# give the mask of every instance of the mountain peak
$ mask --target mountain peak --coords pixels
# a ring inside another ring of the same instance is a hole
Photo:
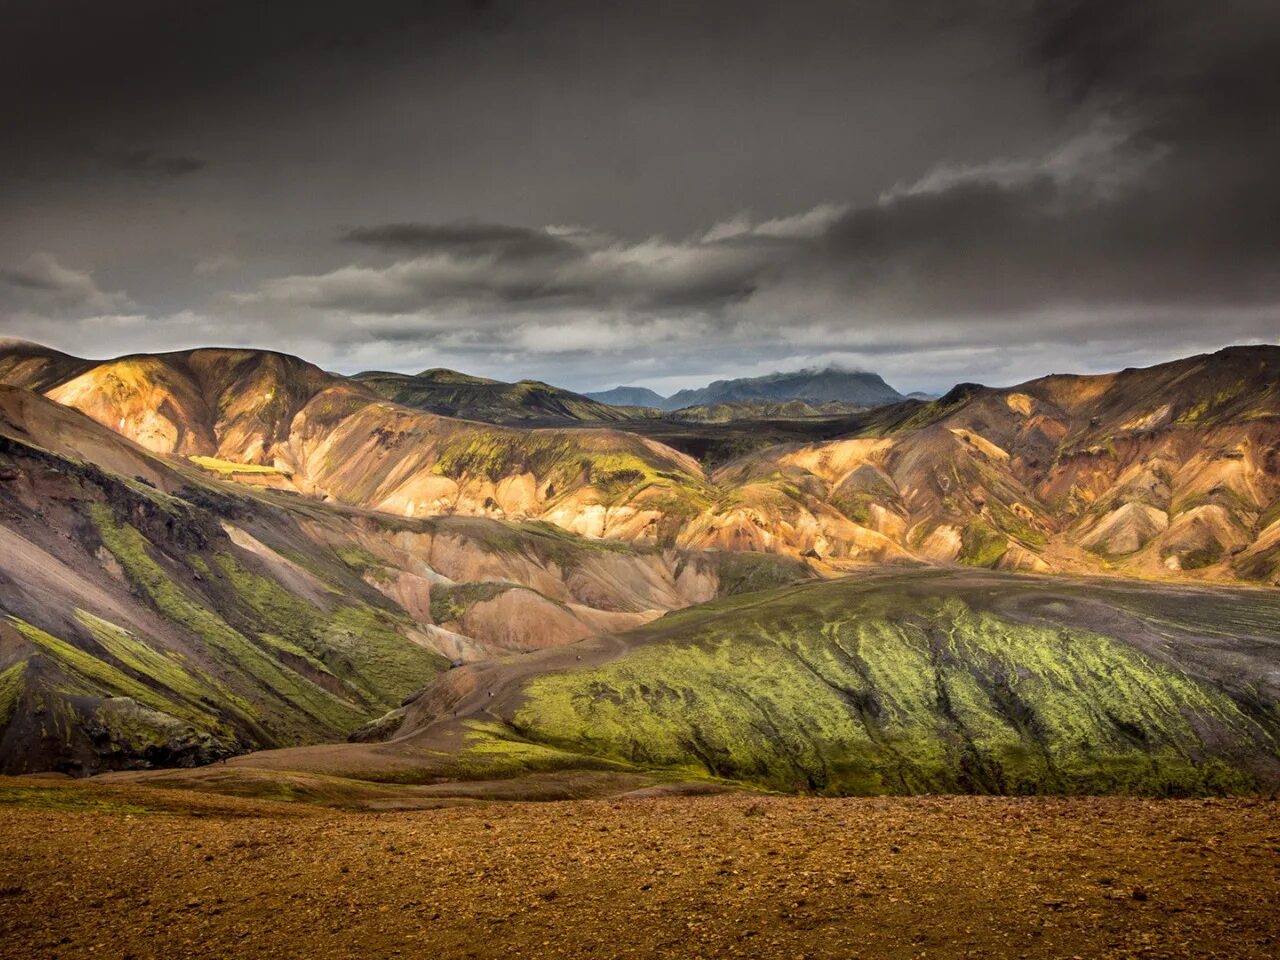
[[[901,400],[903,396],[874,372],[850,370],[830,365],[823,368],[810,368],[787,372],[780,371],[755,377],[714,380],[704,388],[684,389],[666,398],[648,388],[619,386],[610,390],[585,394],[588,398],[611,404],[655,407],[667,412],[688,407],[748,401],[786,402],[792,400],[811,402],[839,402],[868,407],[881,406]]]
[[[874,372],[845,370],[834,367],[787,372],[779,372],[757,377],[715,381],[706,388],[680,391],[667,399],[666,409],[676,409],[687,406],[748,400],[801,400],[814,402],[837,401],[869,407],[881,406],[901,400],[902,396]]]

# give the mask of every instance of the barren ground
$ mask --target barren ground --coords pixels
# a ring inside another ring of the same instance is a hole
[[[1280,946],[1280,805],[1268,800],[1198,800],[931,798],[819,800],[738,795],[471,806],[417,812],[355,813],[150,788],[33,780],[0,780],[0,939],[7,957],[538,957],[1274,957]]]

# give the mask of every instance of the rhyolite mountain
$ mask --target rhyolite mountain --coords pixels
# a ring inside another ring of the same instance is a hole
[[[550,525],[450,516],[416,519],[351,508],[228,478],[241,475],[158,454],[35,392],[6,386],[0,389],[0,773],[53,769],[76,773],[149,765],[191,765],[258,748],[340,738],[398,705],[449,665],[553,646],[642,624],[673,608],[808,575],[805,563],[784,558],[693,553],[579,538]],[[246,477],[278,479],[281,473],[250,473]]]
[[[828,368],[765,375],[760,377],[718,380],[702,388],[682,390],[665,398],[645,388],[619,387],[612,390],[584,394],[589,398],[606,403],[654,407],[668,412],[688,407],[756,401],[781,402],[793,400],[817,402],[834,401],[862,407],[876,407],[902,400],[903,396],[875,373]]]
[[[1020,578],[981,582],[951,606],[889,584],[879,599],[820,585],[717,608],[713,598],[850,572],[864,580],[868,564],[955,565],[1055,574],[1134,575],[1168,581],[1280,583],[1280,348],[1250,346],[1102,376],[1050,376],[1006,389],[964,384],[936,401],[903,400],[843,417],[788,422],[798,439],[745,452],[712,468],[647,434],[652,418],[529,429],[447,417],[391,399],[368,384],[271,351],[209,349],[89,361],[26,343],[4,343],[0,353],[0,669],[0,770],[94,770],[195,763],[246,750],[314,743],[361,732],[399,777],[535,768],[688,772],[740,782],[838,792],[922,789],[1212,791],[1271,782],[1276,702],[1264,662],[1275,644],[1266,595],[1244,587],[1201,596],[1174,585],[1120,598],[1067,577],[1024,603]],[[1111,677],[1159,675],[1168,695],[1131,685],[1067,724],[1063,710],[1083,710],[1098,670]],[[837,697],[819,727],[793,711],[814,695],[778,679],[799,663]],[[496,731],[463,709],[460,726],[432,711],[481,692],[490,675],[506,685],[491,705]],[[869,603],[859,621],[884,625],[842,640],[843,612]],[[1016,680],[1009,664],[1049,648],[1043,672]],[[1175,694],[1187,705],[1186,723],[1159,713]],[[844,724],[857,720],[871,739],[855,750]],[[763,724],[774,731],[744,754],[743,737]],[[595,636],[634,638],[564,654]],[[686,423],[680,429],[712,435],[733,425]],[[674,643],[672,659],[643,652]]]
[[[1093,376],[1050,376],[1005,389],[963,384],[935,402],[905,400],[820,425],[825,438],[756,448],[709,471],[693,457],[646,435],[648,420],[530,430],[443,417],[390,401],[359,381],[330,374],[294,357],[260,351],[207,349],[91,363],[26,346],[0,353],[0,379],[34,389],[163,455],[193,458],[211,474],[398,516],[468,515],[520,521],[540,519],[580,535],[651,546],[774,553],[815,562],[830,572],[866,562],[949,562],[1043,572],[1093,572],[1274,582],[1280,575],[1280,468],[1280,347],[1240,347],[1147,368]]]

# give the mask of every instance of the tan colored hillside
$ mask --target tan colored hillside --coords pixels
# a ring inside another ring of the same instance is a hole
[[[163,355],[127,357],[90,366],[71,365],[65,378],[31,380],[29,363],[9,365],[15,386],[35,382],[49,398],[78,410],[158,454],[217,459],[214,468],[241,480],[290,486],[306,494],[404,516],[430,516],[453,513],[514,519],[545,518],[575,533],[656,543],[673,539],[669,520],[707,508],[710,497],[697,462],[661,444],[618,431],[527,431],[446,418],[389,402],[358,382],[331,375],[296,358],[267,352],[210,349]],[[235,474],[233,464],[272,466],[276,472]]]
[[[1157,367],[1097,377],[1051,377],[1003,390],[959,388],[937,402],[872,413],[851,439],[773,448],[743,458],[718,470],[711,480],[727,494],[716,514],[696,519],[683,542],[735,548],[811,550],[824,559],[893,559],[908,556],[934,561],[1037,571],[1114,571],[1147,576],[1192,576],[1276,582],[1280,562],[1280,349],[1273,347],[1238,348]]]

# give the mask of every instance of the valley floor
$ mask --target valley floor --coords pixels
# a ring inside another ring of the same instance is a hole
[[[742,795],[470,806],[418,812],[357,813],[144,787],[43,780],[0,780],[0,942],[10,958],[353,957],[921,957],[1275,957],[1280,944],[1280,804],[1266,800],[1023,799],[960,797],[821,800]]]

